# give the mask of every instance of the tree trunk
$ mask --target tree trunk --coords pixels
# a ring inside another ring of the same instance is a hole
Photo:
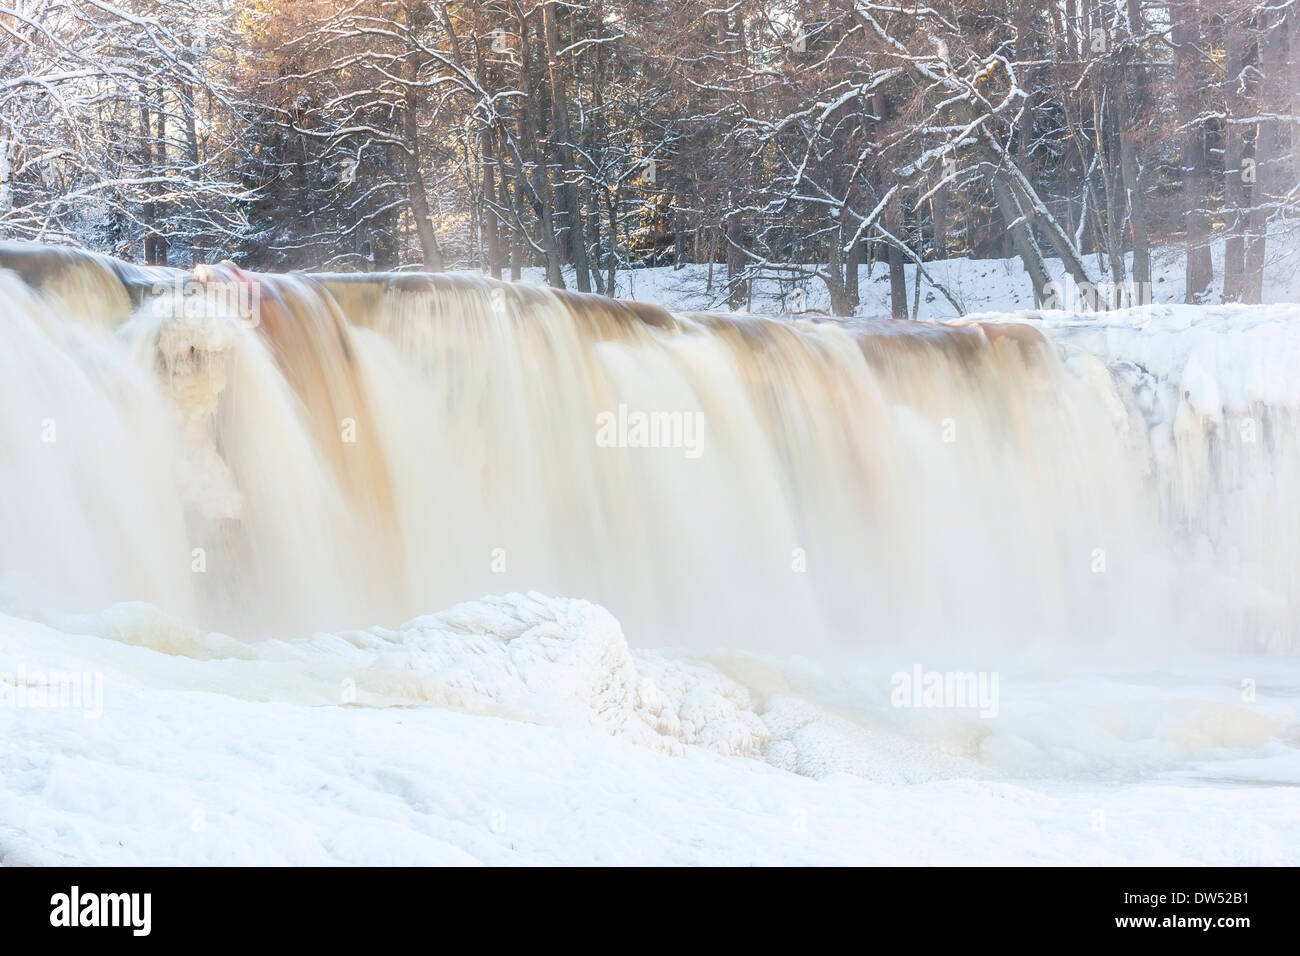
[[[675,270],[679,270],[685,266],[685,215],[680,206],[680,195],[678,195],[678,208],[674,212],[674,261],[673,266]]]
[[[726,219],[726,234],[727,246],[726,250],[728,301],[731,309],[736,312],[742,309],[747,299],[747,282],[743,277],[745,260],[741,245],[743,241],[743,229],[738,212],[733,211]]]
[[[178,98],[183,116],[183,129],[186,147],[186,160],[189,167],[188,175],[193,178],[200,177],[200,148],[193,99],[193,89],[189,83],[182,82],[179,86],[179,94]],[[206,237],[199,227],[199,210],[196,203],[188,203],[187,212],[192,218],[190,237],[190,246],[191,260],[197,263],[203,256],[207,244]]]
[[[1205,301],[1213,278],[1210,248],[1210,224],[1208,212],[1209,186],[1207,171],[1208,158],[1205,126],[1199,118],[1202,105],[1197,82],[1202,73],[1198,47],[1201,41],[1199,0],[1184,0],[1171,9],[1176,68],[1180,79],[1189,86],[1179,97],[1179,113],[1184,127],[1182,149],[1182,190],[1186,240],[1186,303],[1195,304]]]
[[[1256,169],[1251,191],[1243,302],[1261,304],[1264,267],[1266,258],[1268,225],[1275,188],[1282,165],[1280,154],[1282,146],[1277,120],[1265,116],[1258,124],[1255,151]],[[1268,112],[1270,98],[1284,94],[1278,87],[1285,76],[1287,58],[1283,43],[1284,14],[1265,12],[1260,15],[1259,29],[1260,68],[1264,78],[1260,86],[1260,105]]]
[[[1248,115],[1249,99],[1244,71],[1246,66],[1246,38],[1236,26],[1229,22],[1225,39],[1226,55],[1224,85],[1226,108],[1224,173],[1225,199],[1225,251],[1223,299],[1226,303],[1240,301],[1245,292],[1247,207],[1250,193],[1246,182],[1248,171],[1244,125],[1232,121]]]
[[[156,185],[152,182],[145,185],[144,191],[146,198],[142,205],[142,224],[143,228],[142,255],[145,265],[165,265],[165,257],[160,255],[159,229],[157,204],[152,199],[156,192]],[[158,166],[154,154],[154,136],[150,105],[151,94],[147,86],[142,85],[139,110],[142,150],[142,168],[145,177],[152,179],[158,174]]]
[[[1013,246],[1031,279],[1035,304],[1040,305],[1049,297],[1051,281],[1039,246],[1005,176],[994,173],[993,179],[994,193],[998,211],[1010,235]]]
[[[417,100],[413,86],[406,86],[403,113],[403,132],[404,148],[402,152],[406,176],[409,201],[421,248],[424,267],[430,271],[441,272],[444,268],[443,258],[432,223],[421,170],[417,120]]]
[[[1106,207],[1105,229],[1103,234],[1113,284],[1117,293],[1125,281],[1126,269],[1123,241],[1127,204],[1123,200],[1123,180],[1114,133],[1118,124],[1106,85],[1108,74],[1104,71],[1098,74],[1102,89],[1094,94],[1095,109],[1096,146]]]
[[[518,14],[521,63],[519,75],[523,95],[520,107],[521,133],[532,164],[531,190],[537,209],[539,240],[545,260],[548,284],[556,288],[565,288],[555,228],[549,176],[538,141],[537,127],[532,110],[542,108],[536,101],[531,75],[530,32],[525,14],[521,10]]]
[[[482,218],[487,247],[487,271],[493,278],[501,279],[504,261],[499,210],[504,204],[504,196],[498,190],[498,174],[499,166],[495,144],[495,131],[489,127],[482,135],[484,168],[483,173],[483,203]],[[504,191],[504,178],[502,174],[500,186]]]
[[[890,287],[891,317],[895,319],[906,319],[908,315],[908,307],[905,260],[902,250],[894,242],[888,242],[887,247],[887,258],[889,269]],[[903,241],[903,217],[899,199],[895,198],[889,205],[884,214],[887,223],[886,228],[899,241]]]
[[[823,277],[828,290],[832,314],[843,317],[852,315],[853,311],[845,280],[845,258],[842,251],[843,232],[838,219],[833,219],[828,235],[827,246],[827,271]]]
[[[1150,250],[1142,172],[1138,159],[1130,97],[1125,78],[1121,83],[1117,104],[1119,125],[1118,133],[1119,139],[1121,171],[1128,204],[1129,222],[1133,246],[1133,279],[1135,287],[1135,305],[1151,302],[1151,275]]]
[[[846,254],[845,273],[846,292],[852,314],[860,303],[860,282],[859,273],[862,256],[863,245],[862,241],[854,241]],[[852,230],[846,227],[841,233],[841,242],[846,234],[848,238],[852,239]]]
[[[546,51],[549,63],[552,112],[555,137],[554,146],[562,167],[560,174],[561,180],[557,185],[557,203],[564,215],[564,243],[575,271],[575,281],[579,291],[590,292],[591,286],[578,183],[582,172],[575,167],[570,137],[570,127],[564,71],[559,61],[559,41],[553,0],[543,5],[541,10]]]

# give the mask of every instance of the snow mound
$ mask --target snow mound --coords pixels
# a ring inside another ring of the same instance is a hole
[[[586,601],[517,593],[461,603],[443,612],[418,617],[398,629],[373,628],[336,634],[319,633],[306,640],[246,642],[197,630],[149,605],[127,604],[61,622],[64,628],[210,664],[203,670],[210,687],[235,696],[270,697],[304,703],[388,707],[426,704],[518,721],[564,727],[592,727],[666,753],[681,754],[688,744],[726,755],[760,756],[768,734],[744,687],[711,667],[658,652],[631,652],[618,621],[606,609]],[[271,691],[278,672],[281,686]]]
[[[558,726],[590,726],[669,753],[681,753],[684,744],[695,744],[722,754],[758,754],[764,735],[762,722],[750,710],[746,689],[704,666],[631,652],[618,621],[606,609],[582,600],[553,598],[530,593],[485,598],[414,619],[395,632],[379,628],[313,640],[318,647],[346,641],[368,659],[356,678],[358,691],[389,697],[411,697],[469,711]]]
[[[161,684],[196,686],[245,699],[379,708],[429,706],[553,727],[589,728],[678,757],[694,746],[718,755],[758,759],[787,771],[817,779],[840,772],[891,784],[970,775],[979,769],[951,753],[975,750],[974,746],[935,747],[870,723],[833,714],[791,688],[781,675],[749,657],[733,656],[718,661],[694,660],[666,650],[631,651],[618,621],[604,608],[583,600],[514,593],[461,603],[445,611],[416,618],[397,629],[372,628],[335,634],[321,632],[305,640],[245,642],[197,629],[149,605],[127,604],[60,622],[63,628],[168,655],[182,672],[172,674]]]

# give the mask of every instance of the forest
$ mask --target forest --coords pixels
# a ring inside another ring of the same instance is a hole
[[[534,266],[556,287],[610,294],[622,269],[703,264],[731,307],[742,310],[756,276],[823,283],[834,314],[853,314],[864,263],[888,274],[893,315],[908,315],[908,272],[947,295],[925,264],[953,257],[1018,259],[1044,305],[1057,295],[1045,262],[1056,259],[1088,307],[1101,309],[1150,296],[1153,249],[1185,249],[1187,301],[1258,301],[1268,258],[1300,211],[1300,6],[1291,0],[765,0],[0,0],[0,240],[75,244],[142,264],[182,266],[226,259],[251,270],[474,270],[512,280]]]

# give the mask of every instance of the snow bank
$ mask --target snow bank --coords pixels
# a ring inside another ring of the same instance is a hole
[[[50,626],[0,616],[0,864],[216,864],[732,863],[1300,863],[1300,819],[1293,812],[1300,671],[1273,665],[1255,706],[1236,703],[1221,660],[1190,684],[1172,678],[1021,683],[1010,679],[1000,718],[887,708],[887,666],[830,674],[810,662],[772,662],[736,654],[691,659],[672,651],[629,651],[616,619],[585,601],[514,594],[460,605],[402,626],[255,644],[196,630],[150,606],[126,604]],[[14,694],[74,673],[98,678],[99,699],[16,706]]]
[[[927,274],[953,294],[967,316],[988,312],[1013,312],[1034,307],[1033,283],[1019,259],[975,259],[956,257],[924,263]],[[621,270],[616,276],[616,296],[621,298],[651,301],[675,312],[729,311],[725,266],[688,263],[679,269],[670,266]],[[812,314],[830,314],[830,297],[822,281],[807,275],[791,279],[761,278],[754,281],[746,311],[759,315],[785,315],[796,309]],[[1267,304],[1300,300],[1300,231],[1271,235],[1262,298]],[[1158,303],[1181,303],[1185,298],[1185,255],[1181,246],[1155,248],[1152,252],[1152,285],[1148,300]],[[885,263],[859,266],[860,303],[856,311],[859,320],[885,318],[891,314],[889,271]],[[958,317],[958,310],[923,277],[918,313],[920,319],[948,320]],[[1215,279],[1209,291],[1210,302],[1222,295],[1224,242],[1220,238],[1211,247]],[[1065,291],[1073,285],[1060,259],[1045,259],[1049,278]],[[1106,294],[1109,274],[1091,256],[1086,263]],[[547,282],[544,268],[524,269],[524,280],[540,284]],[[905,264],[910,309],[917,273],[915,265]],[[568,287],[575,287],[571,272],[566,272]],[[1131,276],[1132,257],[1129,253],[1127,267]]]
[[[768,735],[743,686],[708,666],[654,651],[631,652],[617,620],[607,610],[582,600],[558,599],[534,593],[485,598],[413,620],[397,631],[377,628],[333,634],[319,633],[306,640],[243,642],[192,628],[148,605],[121,604],[99,615],[78,616],[62,622],[66,628],[206,665],[202,668],[209,688],[253,700],[265,699],[270,681],[278,681],[278,697],[300,704],[380,707],[427,705],[561,727],[589,727],[665,753],[680,755],[689,744],[726,755],[759,756]],[[174,667],[188,671],[183,661],[175,660]]]
[[[1162,382],[1172,384],[1198,415],[1216,416],[1262,404],[1300,408],[1300,381],[1293,371],[1300,356],[1300,304],[1286,303],[1260,306],[1235,305],[1215,306],[1158,305],[1087,316],[1056,312],[1023,312],[1013,318],[1040,322],[1050,336],[1074,350],[1111,362],[1131,361]],[[971,317],[982,321],[993,315]]]

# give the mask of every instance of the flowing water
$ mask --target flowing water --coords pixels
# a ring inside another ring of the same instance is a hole
[[[730,647],[808,655],[839,648],[1163,645],[1239,648],[1294,647],[1300,508],[1279,508],[1300,486],[1294,411],[1260,406],[1241,421],[1210,421],[1152,400],[1142,370],[1064,350],[1030,324],[826,323],[670,313],[658,308],[467,276],[269,276],[218,266],[188,274],[138,270],[80,254],[8,250],[0,268],[0,606],[34,618],[99,609],[117,600],[149,601],[203,627],[251,637],[390,624],[479,595],[525,589],[587,598],[611,609],[634,646]]]

